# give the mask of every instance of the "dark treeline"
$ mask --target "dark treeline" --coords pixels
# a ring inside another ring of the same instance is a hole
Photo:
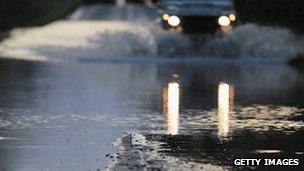
[[[290,29],[298,33],[303,34],[304,32],[304,24],[303,20],[304,12],[304,0],[234,0],[235,7],[237,11],[242,23],[256,23],[264,25],[276,26],[283,27]],[[288,64],[297,68],[302,72],[304,72],[303,67],[304,69],[304,54],[300,53],[292,58],[288,63]]]
[[[26,26],[41,25],[46,24],[52,21],[60,19],[64,17],[82,3],[110,2],[114,2],[114,0],[0,0],[0,32],[8,30],[15,27]],[[266,25],[278,26],[290,28],[299,31],[304,32],[304,23],[302,19],[304,15],[304,1],[302,0],[233,0],[240,18],[243,23],[250,22]]]
[[[0,31],[5,31],[15,27],[26,26],[38,25],[42,25],[58,19],[62,18],[78,6],[81,2],[81,0],[0,0],[0,20],[1,22],[0,27]]]
[[[240,18],[243,23],[249,22],[254,23],[258,23],[263,25],[267,25],[284,27],[292,29],[296,31],[304,32],[304,24],[303,20],[304,12],[304,0],[234,0],[235,6]]]

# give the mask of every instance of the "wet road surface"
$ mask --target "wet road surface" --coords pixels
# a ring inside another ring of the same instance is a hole
[[[2,170],[90,170],[103,169],[110,164],[112,159],[105,155],[116,155],[116,150],[122,148],[119,159],[134,157],[133,152],[124,152],[128,150],[143,152],[149,156],[152,152],[165,158],[156,158],[151,167],[174,167],[175,160],[181,160],[179,167],[189,168],[183,161],[191,161],[195,163],[211,163],[215,165],[231,166],[231,156],[250,156],[259,151],[278,150],[281,155],[291,154],[303,158],[303,103],[302,87],[304,83],[303,74],[287,66],[278,64],[256,65],[250,67],[237,64],[233,65],[158,63],[93,63],[87,62],[66,64],[31,62],[1,61],[1,69],[0,73],[1,85],[1,164]],[[163,88],[167,87],[173,73],[180,74],[180,101],[178,112],[178,117],[170,117],[163,110]],[[233,109],[228,113],[218,113],[218,85],[221,80],[234,84],[235,90]],[[143,140],[138,141],[140,147],[130,146],[135,135],[144,137],[145,145],[141,144]],[[116,168],[126,167],[121,161],[111,167]],[[144,158],[139,160],[133,160],[136,166],[138,161],[145,162],[150,161]],[[126,134],[129,140],[120,142],[116,139],[125,139]],[[171,156],[172,166],[165,159]],[[157,147],[148,147],[154,143],[159,143]],[[116,148],[111,144],[116,141]]]

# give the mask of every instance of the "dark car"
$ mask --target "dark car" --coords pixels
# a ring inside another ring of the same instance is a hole
[[[214,32],[218,30],[226,31],[230,30],[235,26],[237,22],[237,18],[233,3],[231,0],[160,0],[157,5],[159,8],[159,12],[161,16],[162,20],[162,27],[165,29],[174,29],[178,31],[191,32]]]

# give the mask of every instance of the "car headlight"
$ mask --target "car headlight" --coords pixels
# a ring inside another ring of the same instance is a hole
[[[228,15],[230,16],[228,16],[231,21],[236,21],[236,15],[232,13],[230,14]]]
[[[219,25],[222,26],[229,26],[231,22],[229,18],[229,17],[222,15],[224,16],[219,17],[218,22]]]
[[[165,13],[166,14],[163,14],[162,18],[164,21],[168,21],[168,20],[170,17],[170,15]]]
[[[180,18],[174,15],[173,15],[169,17],[168,20],[168,24],[173,27],[177,27],[181,22]]]

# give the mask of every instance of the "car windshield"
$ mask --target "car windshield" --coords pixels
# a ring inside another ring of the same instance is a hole
[[[219,5],[232,5],[232,1],[230,0],[163,0],[159,2],[162,4],[169,4],[167,5],[172,4],[177,5],[194,4],[202,4]]]
[[[200,14],[209,15],[216,15],[227,12],[228,11],[233,11],[234,9],[233,4],[231,0],[164,0],[160,1],[159,7],[163,10],[167,12],[183,15],[202,15]]]
[[[172,3],[177,2],[233,2],[230,0],[162,0],[159,2],[174,2]]]
[[[159,2],[160,5],[165,6],[170,6],[172,5],[187,8],[189,6],[199,6],[201,5],[206,7],[207,6],[224,6],[228,7],[229,6],[233,6],[233,4],[231,0],[163,0]]]

